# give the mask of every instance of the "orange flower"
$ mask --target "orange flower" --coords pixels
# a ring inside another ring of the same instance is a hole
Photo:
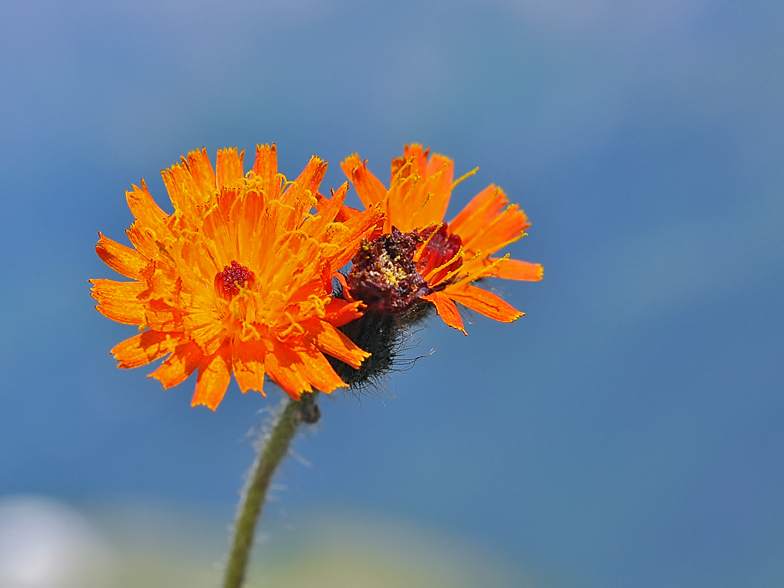
[[[100,313],[120,323],[139,325],[140,333],[111,349],[121,368],[139,367],[169,355],[152,375],[167,388],[177,385],[199,369],[192,405],[205,404],[214,411],[225,394],[232,372],[243,393],[251,389],[262,391],[265,373],[293,398],[316,389],[328,392],[345,385],[324,357],[324,352],[356,368],[369,356],[336,328],[362,315],[362,305],[332,298],[331,275],[349,260],[363,238],[370,235],[382,218],[377,207],[342,223],[334,222],[349,186],[346,182],[316,216],[309,214],[328,164],[314,155],[301,175],[290,184],[278,173],[276,147],[258,146],[253,171],[243,175],[243,154],[235,149],[219,150],[215,172],[203,148],[162,173],[175,212],[169,216],[155,204],[143,181],[125,196],[136,219],[127,232],[134,249],[117,243],[100,234],[96,252],[108,266],[133,281],[91,280]]]
[[[496,295],[472,285],[475,281],[489,276],[517,280],[542,280],[543,271],[542,265],[511,259],[507,256],[499,258],[490,257],[502,248],[524,236],[524,231],[530,224],[522,210],[516,205],[509,205],[509,201],[501,188],[491,185],[481,191],[450,223],[443,222],[453,187],[469,174],[453,182],[453,160],[438,154],[429,157],[429,150],[415,144],[405,146],[403,157],[392,161],[390,189],[386,188],[367,168],[366,162],[354,154],[341,163],[342,168],[355,187],[362,202],[367,209],[380,205],[386,216],[383,233],[390,233],[394,227],[405,233],[416,231],[422,241],[414,257],[417,269],[433,291],[421,297],[433,303],[442,319],[450,326],[465,332],[456,302],[498,321],[511,322],[524,315]],[[344,210],[343,217],[351,218],[357,211]]]

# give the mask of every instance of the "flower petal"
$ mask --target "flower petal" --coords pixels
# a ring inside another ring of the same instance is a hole
[[[463,322],[458,309],[452,300],[444,294],[435,292],[427,295],[422,296],[422,298],[431,302],[435,305],[438,314],[447,325],[461,331],[466,335],[467,334],[463,326]]]
[[[216,182],[216,176],[204,146],[202,149],[194,151],[188,153],[187,161],[183,159],[193,183],[194,189],[194,194],[199,204],[206,203],[217,187]]]
[[[230,382],[231,370],[229,359],[229,343],[225,342],[216,353],[202,362],[199,367],[195,392],[190,406],[205,405],[212,410],[216,410],[226,391]]]
[[[223,188],[217,202],[204,216],[202,224],[202,230],[205,237],[204,243],[209,245],[211,256],[220,268],[230,264],[232,260],[237,260],[239,249],[239,232],[235,229],[238,224],[232,218],[232,207],[237,199],[237,192],[231,189]]]
[[[345,300],[336,298],[332,298],[325,307],[325,313],[324,320],[336,327],[342,326],[360,317],[364,314],[360,309],[364,309],[365,305],[360,301],[349,302]]]
[[[274,336],[265,341],[267,348],[267,353],[265,357],[265,368],[269,376],[291,397],[298,401],[303,392],[312,392],[312,388],[306,377],[301,373],[301,357],[289,345],[278,341]]]
[[[392,225],[405,233],[443,220],[452,192],[454,163],[450,158],[437,154],[430,156],[430,149],[425,149],[419,144],[406,144],[402,158],[396,158],[392,161],[390,189],[388,193],[386,210],[389,218],[384,230],[390,232]]]
[[[111,268],[122,275],[129,278],[137,280],[141,279],[141,273],[147,265],[149,260],[137,251],[105,237],[99,231],[99,240],[96,246],[96,251],[99,257]]]
[[[257,145],[256,156],[253,168],[253,172],[257,179],[261,184],[262,190],[267,197],[273,199],[279,198],[283,177],[278,174],[276,144],[270,145]]]
[[[509,202],[502,190],[491,184],[475,196],[453,220],[449,222],[449,226],[452,231],[460,234],[464,241],[470,238],[480,230],[483,224],[489,223],[492,219]]]
[[[362,362],[369,357],[371,354],[361,349],[350,339],[344,334],[327,322],[319,321],[319,326],[313,325],[312,330],[315,334],[315,339],[316,345],[321,351],[346,363],[357,369],[361,366]]]
[[[279,210],[279,223],[282,229],[291,231],[299,229],[309,211],[317,205],[318,188],[326,172],[327,163],[318,157],[313,156],[306,167],[297,179],[291,182],[280,197],[280,203],[284,205]]]
[[[311,219],[308,219],[303,226],[303,230],[310,236],[318,237],[324,234],[328,227],[340,213],[345,199],[348,188],[348,184],[346,181],[337,191],[332,193],[332,197],[328,199],[320,195],[317,207],[319,213]]]
[[[147,302],[145,306],[144,323],[152,329],[157,331],[170,332],[175,332],[183,329],[183,312],[179,309],[161,300],[154,299]]]
[[[469,285],[452,289],[448,288],[440,295],[447,296],[453,300],[492,319],[503,322],[512,322],[525,314],[513,307],[494,294],[480,288]]]
[[[477,234],[467,242],[463,241],[465,248],[470,252],[480,252],[484,255],[492,254],[509,244],[516,241],[525,235],[524,231],[530,224],[524,212],[516,205],[510,205],[506,209],[496,216]]]
[[[120,323],[136,325],[144,324],[144,304],[138,297],[146,288],[146,284],[139,282],[120,282],[104,279],[94,279],[89,281],[93,284],[91,296],[100,303],[95,308],[105,316]]]
[[[465,249],[470,252],[480,251],[487,256],[501,248],[505,244],[521,237],[523,232],[530,224],[524,214],[517,205],[509,206],[503,210],[510,202],[501,189],[491,184],[473,198],[471,202],[449,224],[450,231],[460,235]]]
[[[303,341],[301,349],[299,351],[301,355],[305,360],[302,364],[301,371],[311,385],[315,388],[326,393],[330,393],[338,388],[344,388],[348,386],[339,377],[321,351],[314,345],[307,341]]]
[[[236,182],[244,177],[243,164],[244,150],[239,153],[236,147],[225,149],[219,149],[217,153],[216,168],[216,187],[219,189],[223,187],[232,187]]]
[[[160,381],[165,389],[175,386],[186,380],[199,366],[203,359],[203,354],[199,347],[191,341],[178,345],[170,356],[164,360],[160,366],[149,376]]]
[[[182,335],[178,334],[163,333],[158,331],[147,330],[118,344],[110,352],[118,362],[118,367],[125,369],[139,367],[150,363],[163,356],[173,352],[179,341],[175,336]]]
[[[368,208],[375,204],[381,204],[385,199],[387,195],[387,190],[381,182],[367,168],[367,161],[361,161],[356,153],[345,159],[340,165],[347,177],[353,184],[364,206]]]
[[[148,259],[153,260],[159,259],[161,249],[158,241],[159,237],[153,230],[143,224],[139,221],[136,221],[125,231],[131,243],[138,252]]]
[[[439,154],[433,154],[427,165],[427,175],[428,179],[426,188],[427,194],[426,198],[420,209],[415,215],[417,226],[425,226],[431,223],[443,221],[450,200],[454,173],[454,161]]]
[[[335,248],[336,254],[330,257],[333,269],[337,270],[344,266],[355,255],[358,243],[363,239],[370,240],[381,233],[385,217],[379,206],[373,206],[366,210],[342,223],[342,231],[336,225],[330,244]]]
[[[162,238],[168,231],[165,223],[168,216],[157,204],[153,199],[148,190],[143,179],[140,187],[133,185],[133,191],[126,191],[126,198],[129,207],[134,216],[143,228],[146,228],[154,232],[157,238]]]
[[[264,396],[263,386],[265,373],[264,360],[266,353],[263,345],[255,341],[236,341],[233,347],[233,352],[232,365],[235,378],[242,392],[245,393],[250,390],[257,390]]]
[[[521,260],[488,258],[487,261],[494,263],[498,261],[499,263],[494,267],[490,276],[504,279],[530,281],[538,281],[542,279],[544,270],[541,264],[526,262]]]
[[[295,202],[299,202],[308,197],[315,203],[319,187],[327,169],[327,162],[314,155],[310,160],[305,168],[301,173],[286,189],[281,197],[282,202],[291,204]]]

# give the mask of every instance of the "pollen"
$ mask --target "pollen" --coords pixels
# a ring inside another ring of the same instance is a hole
[[[233,260],[229,266],[224,266],[224,269],[215,276],[214,283],[215,289],[218,295],[226,300],[230,300],[240,293],[240,288],[253,288],[255,281],[255,276],[253,272],[246,267]]]
[[[424,279],[417,271],[413,260],[420,237],[416,232],[402,233],[393,227],[391,233],[383,235],[371,241],[364,241],[352,261],[353,265],[346,279],[349,290],[354,298],[361,300],[372,310],[394,313],[405,312],[424,295],[431,292]]]

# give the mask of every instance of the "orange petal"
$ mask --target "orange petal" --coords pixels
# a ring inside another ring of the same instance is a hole
[[[153,373],[148,376],[159,380],[165,389],[175,386],[186,380],[190,375],[194,371],[198,368],[204,357],[199,347],[194,342],[188,342],[177,346],[171,355],[166,359],[162,363]]]
[[[341,167],[348,178],[353,184],[364,206],[368,208],[374,204],[379,204],[383,202],[387,195],[387,190],[384,186],[367,168],[366,161],[361,161],[356,153],[348,157],[341,163]]]
[[[175,332],[180,331],[183,327],[183,314],[181,310],[172,306],[161,300],[156,299],[152,299],[145,305],[144,314],[144,323],[152,329],[156,331],[169,332]]]
[[[226,333],[225,325],[221,321],[216,321],[212,315],[212,308],[211,310],[200,312],[194,312],[183,316],[184,329],[192,340],[199,345],[206,355],[210,355],[214,354],[222,344],[222,340]]]
[[[300,369],[303,374],[311,385],[322,392],[329,393],[338,388],[344,388],[348,386],[342,381],[323,354],[316,346],[309,342],[303,340],[300,352],[303,362]]]
[[[330,258],[333,269],[337,270],[350,261],[356,253],[359,243],[363,239],[371,239],[380,234],[385,218],[379,206],[373,206],[358,215],[347,220],[342,225],[348,230],[336,231],[332,243],[337,249],[337,254]]]
[[[168,169],[162,171],[161,174],[170,199],[176,211],[180,212],[189,217],[197,216],[197,206],[203,204],[206,200],[209,194],[205,195],[201,193],[194,180],[188,168],[187,160],[183,158],[183,163],[174,165]]]
[[[491,184],[473,198],[471,202],[449,224],[450,232],[459,234],[466,250],[473,252],[480,251],[485,254],[490,254],[499,249],[507,242],[515,240],[521,236],[523,231],[530,225],[524,213],[515,205],[503,210],[510,202],[502,190]]]
[[[476,195],[454,219],[449,224],[450,229],[454,232],[458,232],[462,235],[469,237],[477,231],[481,226],[481,219],[491,220],[508,202],[503,192],[493,184],[491,184]]]
[[[133,185],[133,191],[126,191],[126,198],[129,207],[135,218],[139,221],[142,226],[151,230],[161,239],[167,231],[165,223],[168,216],[157,204],[153,199],[146,187],[146,184],[142,179],[140,187]]]
[[[187,162],[183,157],[183,162],[187,164],[187,169],[192,180],[195,190],[195,195],[198,199],[198,203],[201,204],[205,203],[216,189],[216,177],[208,156],[205,147],[201,147],[203,149],[194,151],[188,153]]]
[[[281,197],[281,201],[289,203],[293,200],[297,200],[303,197],[306,192],[315,199],[319,188],[327,169],[327,162],[314,155],[300,175],[290,184]]]
[[[262,189],[265,195],[270,198],[275,199],[279,198],[282,181],[282,177],[278,175],[276,144],[270,145],[257,145],[256,156],[253,168],[253,172],[262,185]]]
[[[250,390],[258,390],[264,397],[263,385],[265,373],[264,365],[265,351],[264,346],[256,342],[252,341],[243,342],[239,341],[234,343],[232,364],[234,376],[242,392],[245,393]]]
[[[451,327],[461,331],[466,335],[467,334],[463,326],[463,322],[458,309],[452,300],[443,293],[432,293],[421,297],[434,304],[439,315],[446,324]]]
[[[480,252],[484,255],[489,255],[524,236],[524,231],[530,224],[524,212],[516,205],[510,205],[482,228],[480,232],[463,244],[468,251]]]
[[[216,170],[216,178],[217,188],[228,187],[233,186],[236,182],[244,177],[243,162],[244,154],[244,150],[238,154],[237,147],[226,149],[219,149],[217,153]]]
[[[237,225],[232,217],[231,210],[238,197],[237,190],[222,188],[216,203],[204,216],[202,224],[202,231],[205,238],[203,243],[211,245],[213,259],[221,269],[233,260],[237,260],[239,243],[236,232],[232,227]]]
[[[231,372],[229,357],[230,352],[229,343],[225,342],[215,354],[200,363],[195,392],[191,402],[191,406],[204,405],[214,411],[218,406],[224,396],[230,382]]]
[[[513,259],[506,259],[488,258],[488,261],[493,263],[500,262],[494,267],[489,276],[513,280],[537,281],[542,279],[544,270],[542,265]]]
[[[129,228],[126,233],[131,243],[136,250],[145,257],[149,259],[160,259],[161,249],[158,242],[159,235],[148,227],[139,221],[135,221]]]
[[[447,288],[442,294],[442,296],[447,296],[453,300],[488,317],[501,322],[512,322],[525,314],[513,307],[494,294],[480,288],[469,285],[453,289]]]
[[[216,188],[216,181],[215,174],[204,147],[200,150],[189,152],[187,157],[182,157],[181,163],[174,165],[168,169],[162,171],[162,176],[171,201],[177,211],[182,212],[188,219],[197,219],[200,215],[199,208],[207,203]]]
[[[421,176],[427,175],[427,162],[430,151],[430,148],[423,148],[422,144],[415,143],[404,145],[404,153],[403,160],[406,161],[411,160],[414,172]],[[399,160],[397,163],[393,162],[392,171],[394,176],[396,172],[396,168],[401,168],[401,163]]]
[[[179,340],[170,334],[157,331],[147,330],[116,345],[111,351],[118,363],[118,367],[125,369],[138,367],[148,364],[165,355],[174,351]],[[173,334],[176,336],[181,334]]]
[[[312,388],[307,379],[300,370],[302,360],[296,351],[287,344],[282,343],[273,337],[265,342],[267,346],[267,353],[265,357],[265,368],[269,376],[291,397],[298,401],[303,392],[312,392]]]
[[[99,257],[111,268],[123,276],[137,280],[141,278],[141,273],[147,265],[149,260],[134,249],[125,246],[105,237],[99,231],[99,240],[96,246],[96,251]]]
[[[360,215],[362,213],[357,209],[344,205],[341,209],[340,213],[336,216],[335,220],[338,222],[344,222],[354,218]]]
[[[328,199],[319,194],[319,198],[317,206],[318,214],[303,225],[303,230],[309,235],[318,237],[322,235],[340,212],[348,189],[348,183],[346,182]]]
[[[306,216],[317,203],[318,188],[327,169],[327,163],[316,156],[313,156],[306,167],[297,179],[289,184],[281,196],[279,202],[282,206],[278,210],[278,226],[284,230],[291,231],[299,229]]]
[[[342,326],[364,315],[361,309],[365,307],[361,301],[349,302],[345,300],[336,298],[332,298],[325,307],[325,313],[324,320],[336,327]]]
[[[144,304],[138,297],[146,288],[146,284],[139,282],[120,282],[103,279],[94,279],[89,281],[94,285],[90,295],[100,303],[95,308],[105,316],[120,323],[138,325],[144,322]]]
[[[401,163],[399,158],[393,162],[393,169],[398,168],[397,174],[393,176],[390,188],[384,205],[387,215],[387,220],[384,226],[384,232],[390,232],[393,226],[404,232],[408,232],[418,227],[415,216],[425,202],[427,195],[426,187],[427,183],[426,178],[415,171],[414,159],[410,158]]]
[[[371,354],[365,351],[360,348],[344,334],[327,322],[319,321],[319,325],[311,330],[315,333],[315,339],[317,347],[322,351],[358,369],[366,358],[370,357]]]
[[[343,222],[360,214],[362,212],[350,206],[343,205],[333,220],[337,222]],[[317,196],[317,201],[316,208],[320,213],[327,206],[331,199],[325,197],[323,194],[319,193]]]
[[[427,196],[419,211],[414,215],[416,226],[424,226],[431,223],[442,221],[446,213],[451,194],[454,175],[454,165],[453,160],[439,154],[434,154],[427,165],[427,172],[428,179],[426,188]]]
[[[244,262],[245,266],[259,268],[261,261],[268,250],[264,248],[264,242],[271,238],[269,227],[271,220],[265,213],[265,201],[266,197],[262,190],[254,188],[247,190],[235,208],[237,213],[237,220],[235,225],[240,259]]]
[[[404,147],[404,157],[393,159],[390,189],[387,198],[388,222],[384,231],[388,231],[394,226],[405,232],[443,220],[451,193],[453,174],[453,160],[440,155],[433,155],[428,162],[430,151],[417,144]]]

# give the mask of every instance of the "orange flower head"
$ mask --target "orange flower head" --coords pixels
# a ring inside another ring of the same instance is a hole
[[[413,258],[417,270],[425,280],[430,292],[420,294],[422,298],[434,304],[439,314],[448,325],[465,332],[456,302],[496,320],[511,322],[524,315],[496,295],[471,284],[487,276],[518,280],[542,280],[543,271],[542,265],[491,255],[525,235],[524,231],[531,224],[517,205],[510,205],[505,193],[498,187],[490,185],[474,197],[468,205],[449,223],[444,221],[452,189],[475,170],[455,181],[453,160],[438,154],[430,155],[430,151],[417,144],[405,145],[403,157],[392,160],[389,190],[367,168],[367,163],[354,154],[341,163],[341,167],[354,186],[366,210],[380,205],[386,216],[382,232],[391,233],[393,227],[405,233],[416,232],[420,241]],[[344,208],[341,218],[351,218],[359,212]]]
[[[363,303],[332,298],[332,275],[352,257],[362,239],[371,235],[383,216],[377,207],[336,223],[349,184],[344,184],[316,216],[311,214],[327,163],[314,156],[297,179],[290,183],[277,170],[276,146],[258,146],[254,166],[246,176],[243,171],[243,154],[234,149],[219,150],[214,170],[203,148],[162,173],[175,212],[167,214],[154,202],[143,181],[125,196],[136,219],[127,232],[133,249],[99,235],[96,252],[107,265],[131,281],[91,280],[98,311],[117,322],[139,326],[140,333],[111,349],[121,368],[136,368],[168,355],[152,375],[167,388],[177,385],[199,370],[192,405],[204,404],[215,410],[226,392],[232,372],[242,392],[254,389],[262,392],[265,373],[293,398],[316,389],[326,392],[345,386],[323,354],[327,354],[357,368],[368,355],[336,328],[362,316]]]

